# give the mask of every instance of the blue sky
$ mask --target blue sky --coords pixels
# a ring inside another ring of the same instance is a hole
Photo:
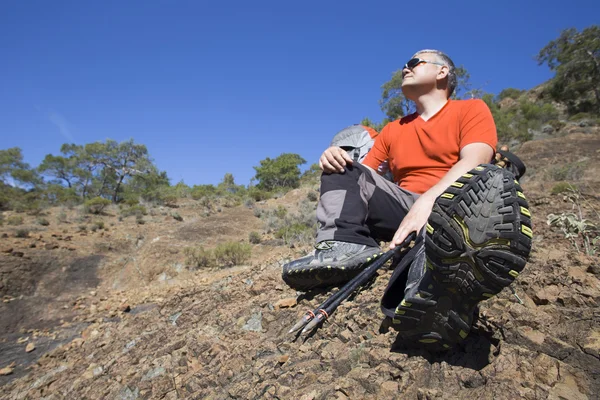
[[[583,0],[561,1],[456,1],[452,2],[348,1],[124,1],[22,1],[0,1],[0,149],[19,146],[28,162],[36,167],[47,153],[58,154],[63,142],[82,144],[109,139],[121,141],[131,138],[146,145],[160,170],[166,170],[173,184],[183,179],[188,184],[219,183],[226,172],[233,173],[237,184],[248,184],[260,160],[287,152],[298,153],[308,161],[304,168],[316,161],[335,133],[367,116],[376,121],[384,117],[378,106],[382,85],[416,51],[425,47],[443,50],[470,72],[473,85],[493,94],[509,86],[528,90],[552,77],[546,66],[538,66],[533,58],[541,48],[570,26],[580,29],[600,22],[600,2]]]

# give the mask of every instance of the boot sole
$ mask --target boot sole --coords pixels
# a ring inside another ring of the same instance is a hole
[[[446,350],[465,339],[469,333],[475,309],[479,302],[491,298],[513,282],[526,265],[532,242],[531,215],[521,187],[509,171],[492,165],[480,165],[454,182],[437,200],[427,223],[425,273],[418,283],[410,290],[397,308],[393,322],[401,337],[434,350]]]
[[[313,289],[340,285],[347,282],[356,276],[378,257],[383,254],[381,251],[365,251],[349,258],[338,264],[334,263],[324,264],[303,265],[293,268],[289,268],[283,267],[282,279],[292,288],[301,291],[305,291]]]

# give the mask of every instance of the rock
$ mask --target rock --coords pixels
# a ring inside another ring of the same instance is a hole
[[[295,297],[293,298],[287,298],[278,300],[274,305],[275,309],[286,308],[294,307],[297,303],[297,299]]]
[[[582,347],[585,353],[589,354],[597,358],[600,358],[600,331],[592,331],[587,337]]]
[[[21,257],[21,259],[24,255],[24,252],[17,251],[13,251],[11,254],[11,255],[17,257]]]
[[[381,393],[383,398],[395,398],[398,394],[399,390],[399,386],[398,382],[392,381],[385,381],[381,386]]]
[[[59,248],[59,245],[54,243],[46,243],[44,246],[45,249],[47,250],[51,250]]]
[[[278,359],[278,363],[281,364],[282,364],[286,363],[289,359],[290,358],[289,355],[285,354],[286,355],[281,355]]]
[[[243,330],[257,332],[262,332],[262,312],[259,311],[251,316],[250,318],[242,328]]]
[[[545,305],[551,303],[556,302],[557,299],[560,293],[558,286],[554,285],[550,285],[539,290],[534,294],[533,299],[536,305]]]
[[[1,368],[0,371],[0,376],[4,376],[9,375],[13,373],[14,369],[12,366],[6,366],[8,367]]]
[[[6,247],[8,248],[3,248],[0,252],[5,253],[11,253],[13,252],[13,248],[11,247]]]
[[[122,304],[119,308],[120,311],[124,313],[127,313],[131,311],[131,309],[130,305],[126,304]]]
[[[526,326],[518,329],[518,331],[522,336],[530,341],[535,344],[539,345],[543,344],[546,336],[541,332]]]
[[[33,343],[28,343],[25,349],[26,352],[29,353],[35,350],[36,348],[35,344]]]

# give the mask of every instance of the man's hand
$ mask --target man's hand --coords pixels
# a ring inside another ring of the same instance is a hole
[[[347,164],[351,165],[353,161],[350,157],[347,152],[340,147],[333,146],[324,151],[324,152],[320,158],[319,163],[319,167],[326,173],[344,173],[344,168]]]
[[[411,232],[419,232],[427,222],[432,210],[435,200],[436,199],[426,195],[424,195],[419,198],[410,209],[408,213],[403,220],[395,234],[390,244],[389,248],[392,249],[401,244]]]

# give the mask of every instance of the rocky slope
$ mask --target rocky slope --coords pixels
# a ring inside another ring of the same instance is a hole
[[[303,254],[305,247],[290,249],[265,236],[262,244],[254,246],[250,265],[208,270],[188,270],[184,264],[183,248],[192,244],[210,246],[225,240],[247,240],[249,231],[260,231],[264,225],[247,206],[227,208],[208,216],[201,216],[196,203],[182,204],[178,211],[185,221],[178,222],[159,210],[143,225],[105,215],[108,230],[82,233],[69,224],[39,229],[25,238],[14,238],[15,229],[4,225],[0,259],[0,293],[5,300],[0,305],[0,396],[7,399],[46,398],[174,399],[179,398],[247,399],[270,398],[293,399],[399,398],[414,399],[594,399],[600,391],[600,263],[597,255],[584,255],[580,239],[576,239],[579,250],[557,229],[546,226],[546,215],[570,212],[573,204],[561,194],[550,194],[563,179],[579,187],[582,216],[599,224],[600,189],[600,131],[596,128],[572,126],[565,136],[526,143],[517,152],[528,165],[528,176],[522,181],[533,215],[535,239],[530,262],[514,285],[516,296],[507,289],[481,305],[478,319],[463,346],[444,354],[432,354],[397,343],[394,332],[383,329],[379,301],[391,272],[382,270],[373,284],[342,305],[320,330],[304,339],[286,333],[307,308],[315,308],[331,292],[300,294],[286,287],[280,278],[281,260]],[[265,208],[283,205],[293,210],[311,189],[305,188],[254,207]]]

